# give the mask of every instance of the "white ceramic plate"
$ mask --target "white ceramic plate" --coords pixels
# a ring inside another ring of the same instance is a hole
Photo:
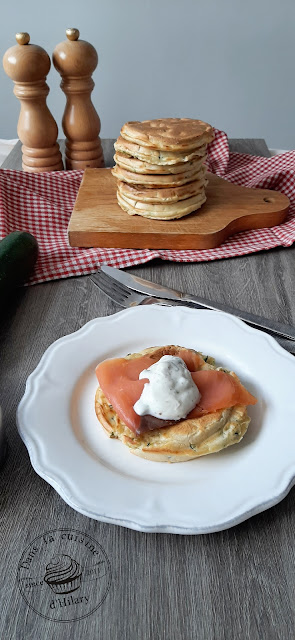
[[[251,328],[232,316],[219,312],[181,308],[170,308],[154,305],[125,310],[111,316],[92,320],[76,332],[58,340],[48,348],[36,369],[28,379],[25,394],[19,406],[17,416],[19,432],[29,451],[31,462],[36,472],[55,488],[61,496],[71,507],[92,518],[147,532],[166,532],[182,534],[196,534],[217,531],[230,527],[275,504],[285,496],[295,481],[295,412],[294,395],[295,359],[267,335]],[[245,385],[259,400],[256,406],[248,408],[252,421],[242,442],[218,453],[183,463],[169,464],[143,460],[131,454],[121,442],[107,437],[97,421],[94,409],[94,397],[97,384],[94,371],[97,363],[107,358],[122,356],[150,346],[166,345],[175,344],[196,349],[215,357],[217,363],[235,371]]]

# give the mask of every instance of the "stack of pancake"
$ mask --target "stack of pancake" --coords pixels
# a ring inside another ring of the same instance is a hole
[[[115,165],[111,172],[117,179],[117,199],[120,207],[130,215],[136,214],[149,218],[163,220],[180,218],[200,208],[206,200],[205,188],[207,184],[204,162],[206,158],[207,144],[214,139],[214,131],[210,125],[199,120],[180,118],[169,118],[136,122],[129,122],[123,125],[120,136],[115,143]]]

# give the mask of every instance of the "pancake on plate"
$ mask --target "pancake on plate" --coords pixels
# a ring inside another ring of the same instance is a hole
[[[95,409],[98,420],[109,437],[118,439],[129,448],[130,452],[140,457],[155,461],[166,462],[180,462],[217,452],[240,441],[246,433],[250,420],[247,411],[247,404],[256,404],[256,398],[246,390],[239,380],[235,373],[216,367],[214,359],[193,350],[173,345],[161,347],[152,347],[125,357],[104,361],[97,366],[96,373],[99,384],[95,398]],[[139,379],[139,373],[159,361],[165,355],[176,356],[184,361],[201,394],[199,402],[184,420],[162,420],[149,415],[138,416],[133,407],[140,397],[146,381]]]

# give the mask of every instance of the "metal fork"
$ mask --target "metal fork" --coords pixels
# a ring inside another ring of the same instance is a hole
[[[140,305],[145,305],[158,304],[164,306],[184,306],[183,302],[179,302],[145,295],[128,288],[123,284],[112,278],[99,269],[96,273],[91,275],[90,278],[95,285],[108,297],[114,302],[121,306],[126,308],[133,307]],[[272,335],[282,347],[294,354],[295,342],[290,340],[282,338],[276,335]],[[184,305],[193,308],[205,309],[203,307],[199,306],[195,303],[191,306],[187,301]]]
[[[113,279],[102,271],[98,270],[96,273],[91,275],[90,278],[96,286],[112,300],[121,306],[126,308],[140,305],[159,304],[163,306],[183,306],[183,304],[169,300],[163,300],[163,299],[145,295],[129,289],[124,285]]]

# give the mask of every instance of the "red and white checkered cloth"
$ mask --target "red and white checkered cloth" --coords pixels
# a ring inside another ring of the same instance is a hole
[[[234,235],[217,248],[206,250],[148,250],[92,248],[86,249],[69,247],[67,236],[67,228],[82,177],[82,171],[53,172],[37,174],[5,169],[0,169],[0,238],[15,230],[24,230],[33,234],[39,243],[39,256],[34,275],[30,281],[30,285],[50,280],[92,273],[103,263],[122,268],[146,262],[154,258],[180,262],[198,262],[238,256],[279,246],[290,246],[295,240],[295,150],[270,158],[257,157],[238,153],[229,153],[227,134],[216,130],[215,140],[208,146],[208,169],[233,183],[250,187],[267,188],[284,192],[291,201],[290,212],[286,221],[277,227],[242,232]]]

